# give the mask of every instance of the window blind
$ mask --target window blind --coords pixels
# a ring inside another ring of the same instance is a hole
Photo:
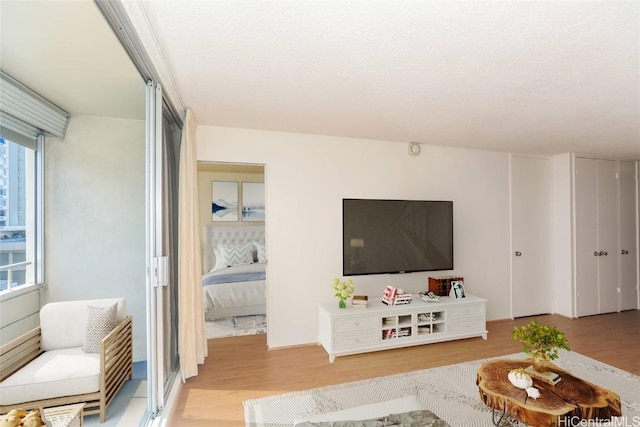
[[[56,136],[61,138],[65,135],[70,115],[66,112],[22,84],[4,72],[0,70],[0,133],[8,139],[35,147],[37,135],[44,134]]]

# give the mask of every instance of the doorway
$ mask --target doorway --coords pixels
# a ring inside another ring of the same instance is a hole
[[[203,294],[207,339],[267,333],[266,307],[267,279],[265,224],[265,165],[212,162],[198,162],[198,176],[202,258],[203,262]]]

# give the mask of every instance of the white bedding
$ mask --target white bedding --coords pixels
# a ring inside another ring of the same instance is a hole
[[[205,310],[205,319],[210,320],[218,318],[236,315],[261,314],[266,314],[266,281],[264,279],[241,282],[218,284],[203,286],[203,295]],[[203,276],[203,280],[209,277],[218,275],[224,275],[232,273],[245,273],[264,272],[266,268],[265,263],[252,263],[254,264],[237,265],[207,273]]]

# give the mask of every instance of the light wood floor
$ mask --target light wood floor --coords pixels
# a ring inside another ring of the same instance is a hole
[[[513,326],[527,324],[532,318],[487,322],[488,340],[477,338],[341,357],[331,364],[323,347],[313,345],[267,351],[265,335],[208,340],[209,355],[198,376],[190,379],[183,385],[170,426],[244,426],[244,413],[242,402],[248,399],[410,371],[519,352],[522,348],[519,342],[510,339]],[[536,316],[541,323],[557,326],[566,333],[572,350],[640,376],[640,310],[626,312],[572,319],[554,315]]]

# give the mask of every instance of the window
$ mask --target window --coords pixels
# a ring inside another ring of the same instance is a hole
[[[36,160],[37,156],[37,149],[33,149],[0,137],[0,146],[6,148],[0,156],[5,161],[0,164],[0,176],[4,177],[0,182],[0,250],[0,292],[10,291],[16,287],[37,282],[37,275],[38,267],[36,260],[36,249],[40,240],[40,231],[37,226],[36,218],[40,216],[36,204],[36,183],[40,174]]]
[[[12,77],[0,70],[0,91],[3,95],[0,104],[0,168],[3,172],[0,176],[0,198],[6,202],[2,209],[6,213],[0,220],[0,294],[11,291],[13,287],[17,286],[42,283],[43,279],[43,188],[43,158],[45,135],[64,138],[70,115]]]

